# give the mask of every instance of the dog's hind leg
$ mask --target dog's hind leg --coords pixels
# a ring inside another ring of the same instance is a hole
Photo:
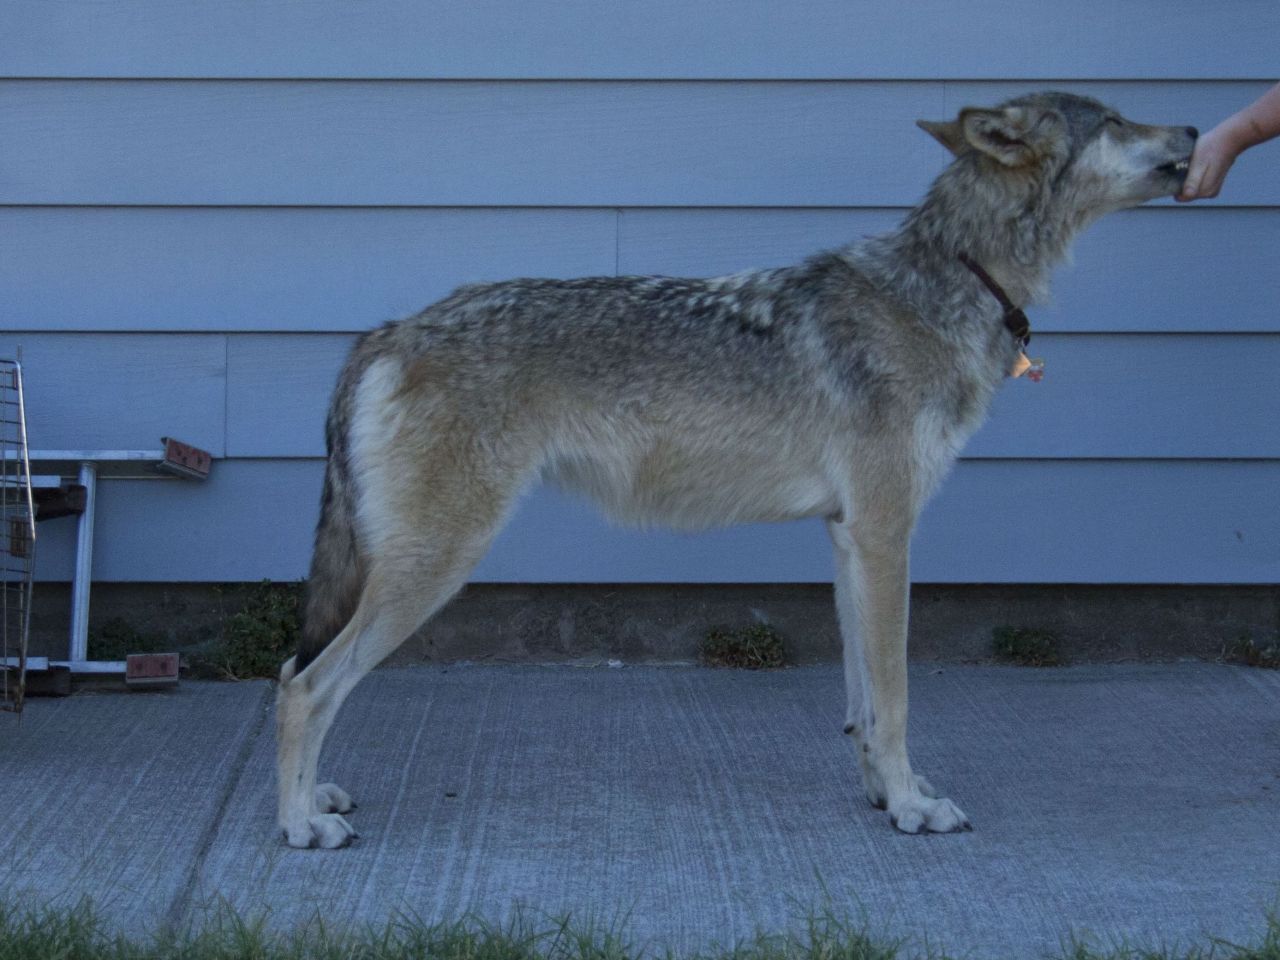
[[[317,797],[316,768],[325,735],[344,700],[362,677],[395,649],[457,592],[494,537],[500,519],[496,514],[477,510],[469,516],[469,529],[434,527],[430,534],[399,534],[381,543],[369,566],[369,574],[354,616],[342,631],[301,673],[293,675],[293,661],[285,664],[277,699],[277,760],[279,825],[289,846],[335,848],[345,845],[356,835],[343,815],[321,807],[321,799],[332,800],[337,808],[346,795],[329,784]]]
[[[835,549],[837,609],[844,643],[845,671],[849,702],[846,729],[855,739],[869,801],[878,808],[887,808],[894,826],[907,833],[952,831],[969,827],[966,817],[950,800],[938,797],[927,781],[912,772],[906,746],[907,700],[907,671],[906,656],[909,583],[908,566],[911,521],[894,508],[880,510],[865,497],[852,523],[832,523],[829,528]]]

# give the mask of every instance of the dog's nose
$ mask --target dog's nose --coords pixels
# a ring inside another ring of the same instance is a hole
[[[1197,139],[1199,135],[1198,129],[1193,126],[1186,126],[1185,130],[1189,136],[1193,139]]]

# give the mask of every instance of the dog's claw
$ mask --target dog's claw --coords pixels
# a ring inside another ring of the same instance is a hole
[[[284,839],[288,845],[297,849],[337,849],[347,846],[358,835],[341,814],[319,814],[309,817],[295,828],[284,828]]]
[[[901,832],[913,835],[924,833],[947,833],[972,829],[968,819],[953,802],[945,798],[929,798],[922,795],[917,795],[894,804],[894,808],[890,815],[890,823]]]
[[[327,814],[331,813],[344,814],[355,808],[356,804],[347,793],[335,784],[331,783],[325,783],[316,786],[316,806],[320,813]]]

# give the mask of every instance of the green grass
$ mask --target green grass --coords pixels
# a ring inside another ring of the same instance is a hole
[[[215,639],[188,648],[182,652],[183,666],[198,678],[234,680],[261,678],[276,679],[282,663],[296,652],[300,630],[302,588],[300,583],[276,583],[265,579],[244,591],[236,590],[234,596],[242,598],[241,606],[234,614],[224,619],[220,635]],[[123,660],[128,654],[170,651],[175,645],[159,633],[143,633],[126,619],[115,617],[94,625],[89,632],[88,646],[90,659]]]
[[[129,654],[165,652],[172,648],[161,633],[142,633],[128,621],[119,617],[112,617],[90,628],[88,636],[88,655],[91,660],[121,661]]]
[[[998,661],[1025,666],[1060,666],[1065,662],[1058,649],[1059,643],[1057,636],[1049,631],[1023,628],[999,627],[993,630],[993,654]]]
[[[1250,666],[1274,669],[1280,669],[1280,641],[1273,642],[1266,646],[1260,645],[1249,635],[1242,635],[1234,643],[1224,646],[1223,659],[1229,662],[1241,663]]]
[[[207,649],[193,653],[189,660],[197,676],[234,680],[258,678],[273,679],[278,677],[281,664],[296,652],[300,630],[302,591],[300,583],[278,584],[265,580],[252,588],[239,611],[225,621],[221,638]]]
[[[290,932],[272,932],[263,920],[247,921],[226,906],[204,927],[137,940],[112,934],[88,902],[71,909],[21,909],[0,901],[0,960],[411,960],[690,960],[895,960],[910,957],[942,958],[949,955],[933,945],[924,952],[906,947],[903,942],[870,936],[863,925],[840,919],[829,910],[812,914],[794,932],[776,935],[761,934],[728,947],[697,954],[680,955],[628,941],[621,925],[579,924],[551,917],[532,919],[521,911],[507,924],[493,924],[474,918],[432,925],[404,915],[381,927],[340,932],[317,919]],[[1271,915],[1261,940],[1244,946],[1217,941],[1175,949],[1124,946],[1105,951],[1076,940],[1050,956],[1071,960],[1280,960],[1280,920]],[[980,959],[969,951],[954,955]]]
[[[786,657],[783,638],[767,624],[756,624],[744,628],[734,629],[711,629],[704,638],[700,652],[700,661],[706,666],[729,667],[752,669],[778,668],[784,665]]]

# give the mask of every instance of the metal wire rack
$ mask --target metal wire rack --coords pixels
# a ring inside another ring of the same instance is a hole
[[[0,578],[0,641],[4,647],[0,662],[3,684],[0,694],[0,709],[21,713],[25,684],[27,645],[29,635],[36,536],[35,519],[27,441],[21,364],[18,360],[0,360]]]

